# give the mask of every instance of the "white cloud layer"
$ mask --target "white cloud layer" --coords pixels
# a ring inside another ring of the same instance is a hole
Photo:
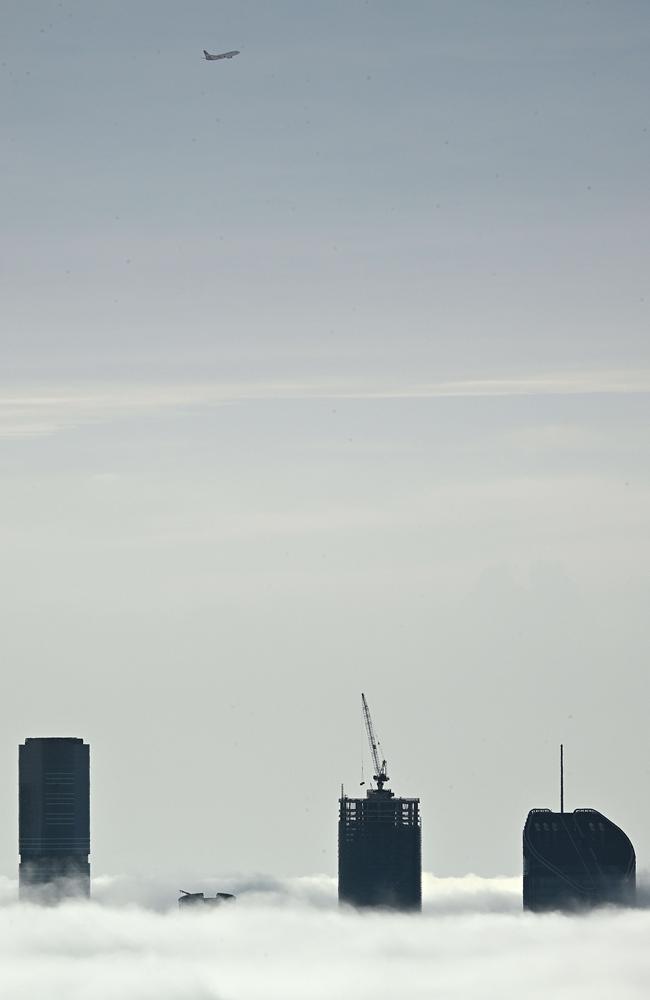
[[[257,401],[320,400],[368,400],[588,395],[609,394],[639,394],[650,392],[650,369],[620,370],[591,370],[555,373],[424,382],[397,379],[391,381],[368,378],[328,378],[215,383],[94,385],[88,384],[82,388],[60,387],[9,389],[0,392],[0,438],[23,438],[48,436],[83,425],[103,423],[125,417]]]
[[[503,1000],[544,997],[599,1000],[645,998],[650,982],[647,954],[650,914],[647,910],[599,912],[587,917],[537,916],[520,913],[519,879],[425,878],[425,911],[421,917],[378,913],[362,915],[336,907],[334,879],[318,876],[284,881],[254,878],[239,881],[239,901],[214,911],[180,913],[173,907],[164,912],[126,901],[130,890],[155,905],[163,887],[123,878],[99,878],[95,884],[94,903],[68,903],[54,910],[15,905],[15,884],[7,880],[0,884],[0,994],[13,1000],[205,1000],[327,1000],[370,997],[439,1000]]]

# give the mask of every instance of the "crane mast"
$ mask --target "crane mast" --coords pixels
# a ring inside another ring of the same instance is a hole
[[[381,747],[375,733],[367,701],[364,693],[362,691],[362,705],[364,720],[369,742],[374,769],[373,779],[377,784],[378,790],[381,792],[385,783],[389,780],[387,773],[387,761],[381,757]]]

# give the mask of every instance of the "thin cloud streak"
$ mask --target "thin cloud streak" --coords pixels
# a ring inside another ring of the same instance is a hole
[[[570,395],[643,394],[650,392],[650,369],[634,370],[589,371],[532,376],[455,380],[426,383],[390,382],[346,379],[205,383],[115,386],[109,384],[86,387],[83,391],[72,388],[64,389],[8,391],[0,396],[0,437],[11,439],[49,436],[81,426],[172,411],[257,402],[327,400],[387,401],[392,400]]]

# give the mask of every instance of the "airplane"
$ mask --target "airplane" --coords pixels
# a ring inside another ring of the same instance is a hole
[[[234,50],[226,52],[219,54],[210,54],[207,50],[203,50],[204,58],[209,61],[224,59],[230,59],[239,54],[240,54],[239,50]]]

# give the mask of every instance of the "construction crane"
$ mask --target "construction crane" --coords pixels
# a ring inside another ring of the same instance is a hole
[[[368,704],[364,693],[362,691],[362,706],[365,724],[369,742],[374,769],[373,779],[377,784],[378,790],[381,792],[385,783],[389,780],[387,773],[387,763],[385,759],[381,758],[381,746],[375,734]]]

